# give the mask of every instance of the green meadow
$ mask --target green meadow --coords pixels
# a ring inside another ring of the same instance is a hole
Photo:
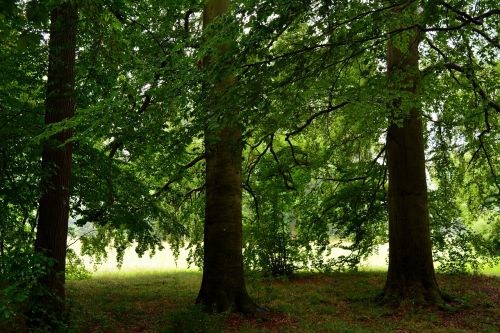
[[[455,299],[448,308],[421,308],[408,305],[396,309],[379,305],[375,300],[385,281],[385,272],[373,270],[353,273],[312,274],[306,273],[294,275],[290,278],[269,278],[258,276],[247,276],[249,294],[267,311],[251,316],[227,313],[216,315],[205,314],[194,304],[201,281],[201,273],[194,271],[135,271],[94,274],[90,279],[67,282],[67,293],[70,309],[70,332],[246,332],[457,332],[497,332],[500,325],[500,289],[499,266],[489,272],[498,275],[438,275],[438,281],[443,291]]]

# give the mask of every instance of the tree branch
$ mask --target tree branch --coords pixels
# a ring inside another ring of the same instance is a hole
[[[276,162],[278,167],[278,171],[281,175],[283,179],[284,183],[286,189],[291,190],[296,190],[294,186],[289,185],[288,181],[287,176],[283,170],[282,171],[282,167],[278,157],[273,148],[273,144],[274,134],[272,134],[271,137],[271,141],[269,147],[270,150],[274,159]],[[293,181],[292,179],[292,183],[293,185]],[[291,176],[288,177],[291,178]]]
[[[375,164],[385,151],[386,149],[386,145],[384,145],[375,158],[374,157],[370,163],[370,166],[366,172],[366,174],[362,176],[353,177],[351,178],[316,178],[314,179],[328,181],[332,181],[344,183],[361,180],[363,180],[363,182],[370,177],[370,173],[373,168]],[[385,158],[384,156],[384,160],[385,162]]]
[[[198,163],[199,162],[205,159],[205,155],[200,155],[185,165],[181,166],[180,169],[177,174],[173,177],[153,194],[153,198],[154,197],[158,198],[163,192],[167,191],[170,186],[181,178],[184,171],[192,167]]]
[[[184,20],[184,30],[186,34],[189,34],[190,32],[189,25],[190,15],[193,14],[193,10],[189,9],[185,14],[184,17],[183,22]]]
[[[189,198],[195,193],[204,191],[205,189],[206,184],[204,184],[196,188],[192,189],[185,194],[184,196],[185,200],[184,198],[183,202],[187,200]]]
[[[260,218],[260,216],[259,205],[257,197],[255,193],[248,182],[244,184],[243,183],[243,188],[252,196],[254,203],[257,219],[258,221]]]
[[[457,71],[463,73],[469,80],[473,86],[473,89],[478,92],[478,93],[482,99],[486,102],[489,107],[493,108],[496,112],[500,112],[500,105],[495,102],[489,98],[485,92],[479,85],[475,79],[472,72],[471,71],[455,63],[445,63],[444,66],[449,69]]]
[[[77,243],[80,239],[92,233],[94,233],[97,231],[95,230],[91,230],[87,232],[86,232],[78,237],[71,243],[67,245],[66,249],[68,249],[73,245]]]
[[[295,135],[299,133],[312,123],[316,118],[324,114],[326,114],[333,111],[338,109],[348,104],[350,102],[345,101],[337,105],[328,107],[327,109],[321,111],[314,114],[307,119],[305,123],[297,128],[293,131],[286,134],[286,138],[288,138]]]
[[[255,149],[262,143],[265,138],[269,136],[271,139],[267,145],[266,146],[263,152],[258,154],[256,160],[248,166],[247,177],[246,183],[249,184],[251,174],[261,159],[266,153],[269,149],[272,143],[273,135],[269,135],[267,136],[266,136],[258,142],[258,144],[252,147],[252,149],[250,153]]]

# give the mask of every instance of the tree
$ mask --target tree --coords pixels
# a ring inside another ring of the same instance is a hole
[[[64,1],[13,1],[14,5],[0,9],[0,40],[0,120],[0,267],[2,278],[16,284],[23,295],[27,284],[18,283],[22,274],[36,280],[29,272],[39,267],[31,257],[35,238],[38,198],[54,185],[49,181],[63,169],[45,159],[43,184],[40,170],[41,140],[72,126],[76,134],[58,141],[56,134],[45,146],[46,151],[61,152],[68,140],[75,142],[71,170],[71,216],[76,219],[75,225],[90,228],[81,233],[81,254],[104,258],[110,245],[116,248],[118,260],[133,243],[139,255],[161,248],[166,240],[175,251],[189,244],[191,262],[202,267],[205,194],[206,190],[206,271],[199,302],[215,309],[249,302],[239,264],[241,242],[239,225],[243,219],[245,266],[278,274],[296,269],[355,270],[361,261],[387,240],[387,150],[382,139],[387,131],[387,100],[393,112],[391,134],[393,138],[403,131],[414,149],[414,136],[406,132],[417,120],[426,140],[429,217],[434,260],[439,261],[439,270],[478,270],[483,259],[498,259],[498,204],[499,178],[498,101],[498,43],[495,33],[499,14],[495,0],[471,1],[454,0],[418,2],[424,11],[417,16],[406,10],[394,16],[393,7],[416,6],[417,0],[390,1],[248,0],[231,3],[231,15],[221,15],[228,11],[229,1],[211,1],[206,11],[205,29],[201,29],[202,1],[79,1],[77,88],[78,112],[72,119],[43,125],[47,43],[42,40],[48,25],[48,9]],[[417,26],[421,32],[420,63],[422,75],[416,75],[418,67],[404,64],[411,56],[409,44]],[[386,42],[393,38],[391,76],[393,90],[386,89]],[[7,264],[24,252],[26,271]],[[402,181],[424,179],[421,167],[418,177],[402,175],[399,162],[394,162]],[[327,254],[339,246],[351,253],[337,258]],[[479,219],[487,232],[472,229]],[[207,184],[203,173],[207,161]],[[407,110],[416,109],[417,119]],[[234,236],[220,236],[227,230]]]
[[[209,125],[205,131],[206,187],[203,276],[201,288],[196,302],[202,304],[208,311],[221,312],[230,309],[242,312],[255,312],[256,306],[248,295],[244,281],[242,249],[242,178],[241,174],[242,146],[242,129],[237,120],[238,114],[234,107],[228,106],[229,110],[223,110],[223,94],[227,92],[234,79],[233,75],[223,71],[224,77],[215,83],[208,106],[212,115],[222,120],[222,124]],[[204,9],[203,20],[204,29],[208,30],[211,23],[228,11],[229,7],[229,0],[210,0]],[[206,57],[203,62],[205,69],[212,69],[217,62],[221,62],[228,45],[219,44],[216,49],[219,54]]]
[[[73,130],[66,127],[55,134],[45,143],[42,154],[42,168],[45,173],[41,186],[42,192],[39,204],[39,214],[35,246],[35,251],[42,253],[53,260],[53,266],[49,273],[41,282],[50,294],[50,300],[42,299],[48,317],[57,317],[64,311],[65,283],[65,264],[70,203],[72,148],[70,140],[73,134]],[[74,87],[75,83],[75,55],[78,12],[75,4],[66,2],[56,7],[51,12],[49,51],[49,65],[47,83],[45,123],[48,126],[65,121],[73,117],[75,109]],[[35,304],[35,311],[37,306],[42,304]],[[40,320],[47,318],[36,318]]]
[[[430,234],[425,164],[423,128],[420,109],[418,105],[418,89],[420,72],[418,65],[418,47],[422,33],[417,29],[411,29],[392,36],[388,44],[387,65],[387,72],[389,83],[397,96],[390,104],[391,112],[387,137],[387,153],[389,180],[388,202],[389,208],[389,268],[384,293],[384,300],[390,301],[394,300],[413,299],[419,303],[439,303],[443,301],[436,281],[433,264]],[[394,10],[397,18],[402,20],[412,8],[405,10],[398,8]]]

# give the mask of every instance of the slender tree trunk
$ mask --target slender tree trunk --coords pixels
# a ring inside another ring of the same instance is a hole
[[[64,130],[54,135],[45,143],[42,154],[42,168],[44,172],[42,183],[42,193],[39,203],[39,215],[36,233],[35,250],[53,260],[54,264],[47,277],[40,281],[52,296],[48,299],[37,300],[36,306],[44,307],[48,312],[47,317],[59,317],[64,309],[65,285],[65,264],[68,228],[69,205],[71,180],[72,145],[68,141],[73,135],[73,130]],[[47,86],[45,124],[50,125],[72,117],[75,109],[74,86],[75,80],[75,57],[77,18],[77,8],[75,4],[64,3],[52,10],[51,15],[49,50],[49,64]]]
[[[434,271],[430,235],[427,191],[426,182],[423,128],[420,109],[418,105],[417,88],[419,83],[418,52],[420,33],[415,30],[396,35],[388,44],[388,77],[398,97],[392,102],[392,112],[387,137],[387,153],[389,176],[389,267],[384,293],[384,301],[398,304],[404,300],[421,304],[442,302]],[[402,15],[399,11],[395,15]]]
[[[254,312],[257,307],[248,295],[245,284],[243,270],[242,243],[242,179],[241,170],[242,150],[241,127],[234,120],[237,116],[236,112],[224,112],[226,118],[234,118],[223,120],[224,124],[231,124],[215,131],[207,129],[205,133],[206,159],[206,194],[204,236],[204,261],[202,285],[196,302],[203,305],[208,312],[221,312],[229,310],[243,312]],[[229,5],[229,0],[209,0],[205,8],[203,18],[204,28],[219,16],[227,12]],[[224,89],[231,85],[234,79],[230,76],[216,83],[216,90],[212,94],[213,100],[210,107],[221,110],[220,97],[223,93]],[[218,58],[213,56],[204,60],[204,67],[206,68],[217,62]],[[226,46],[220,45],[219,52],[223,53]]]

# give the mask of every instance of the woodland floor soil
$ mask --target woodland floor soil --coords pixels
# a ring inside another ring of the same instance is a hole
[[[456,299],[449,309],[424,308],[407,305],[397,309],[379,306],[375,301],[384,284],[385,272],[370,272],[323,274],[299,274],[290,278],[265,278],[247,277],[248,293],[261,305],[270,309],[269,313],[250,317],[234,314],[208,315],[201,312],[199,308],[193,305],[201,280],[201,272],[157,272],[130,274],[122,273],[103,275],[80,281],[68,281],[67,289],[69,305],[71,310],[70,332],[176,332],[398,332],[500,332],[500,278],[496,276],[466,275],[438,275],[438,282],[442,290]]]

